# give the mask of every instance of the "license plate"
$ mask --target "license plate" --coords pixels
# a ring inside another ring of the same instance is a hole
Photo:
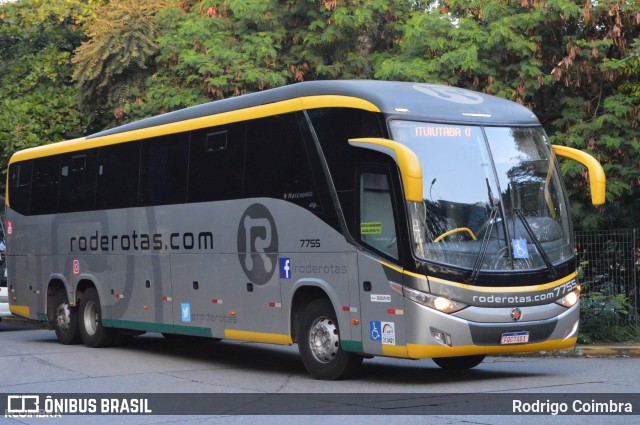
[[[525,343],[529,342],[529,331],[521,331],[519,332],[513,332],[503,333],[501,336],[501,340],[500,345],[512,344],[516,344]]]

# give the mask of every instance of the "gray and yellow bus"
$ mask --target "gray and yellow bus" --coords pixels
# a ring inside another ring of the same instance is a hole
[[[90,136],[16,152],[10,160],[7,185],[8,281],[11,313],[50,323],[61,343],[101,347],[146,332],[281,344],[298,344],[303,363],[313,378],[344,379],[358,369],[364,357],[432,358],[442,368],[474,368],[488,354],[569,348],[576,342],[579,316],[579,291],[569,206],[559,170],[558,156],[578,160],[589,168],[593,204],[604,203],[605,177],[599,162],[581,151],[551,145],[538,120],[528,109],[509,101],[474,92],[438,85],[372,81],[306,82],[197,106],[110,129]]]

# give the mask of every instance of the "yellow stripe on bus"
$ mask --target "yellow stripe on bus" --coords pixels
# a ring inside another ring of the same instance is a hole
[[[510,345],[482,346],[472,345],[451,347],[439,345],[407,344],[406,346],[401,346],[383,345],[382,347],[384,356],[415,359],[462,356],[475,355],[487,354],[485,355],[514,353],[523,352],[535,352],[568,349],[572,348],[577,342],[577,337],[558,340],[552,340],[538,343],[534,343],[522,345]]]
[[[11,313],[20,316],[27,318],[30,318],[30,307],[27,305],[16,305],[10,304],[9,308]]]
[[[396,266],[381,261],[382,265],[400,273],[410,276],[447,285],[453,286],[472,291],[490,293],[532,292],[546,290],[552,288],[569,281],[577,276],[577,271],[561,279],[545,284],[526,286],[494,287],[482,287],[450,281],[430,276],[421,275],[403,270]]]
[[[94,148],[193,130],[244,121],[308,109],[331,107],[340,107],[361,109],[374,112],[380,112],[379,108],[367,101],[356,97],[335,95],[318,95],[295,98],[265,105],[256,106],[161,125],[89,139],[82,138],[31,148],[18,152],[12,156],[10,163],[52,155]]]
[[[534,352],[558,350],[571,348],[577,343],[577,337],[557,340],[551,340],[543,342],[520,345],[506,345],[484,346],[471,345],[465,346],[451,347],[439,345],[429,345],[407,344],[407,350],[409,358],[415,359],[474,355],[487,354],[485,355],[525,352]]]
[[[224,331],[225,339],[252,342],[268,343],[282,345],[292,345],[293,343],[291,336],[283,334],[264,333],[258,332],[235,330],[230,330],[228,329]]]

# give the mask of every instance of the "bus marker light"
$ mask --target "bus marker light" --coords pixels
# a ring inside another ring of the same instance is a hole
[[[398,309],[388,309],[387,312],[388,314],[393,315],[404,315],[404,310]]]
[[[120,293],[116,294],[115,293],[115,298],[118,299],[122,299],[124,298],[124,294],[118,294]]]
[[[223,300],[219,299],[212,299],[212,303],[215,304],[223,304]]]
[[[168,296],[163,296],[162,299],[164,301],[172,301],[172,298]]]
[[[343,306],[343,311],[346,312],[357,313],[358,310],[357,307],[345,306]]]
[[[235,311],[231,311],[230,310],[229,315],[234,316],[236,315],[236,312]]]
[[[144,305],[143,308],[144,310],[148,310],[149,308],[149,306],[148,305]]]
[[[359,323],[360,323],[358,319],[352,319],[352,325],[357,326],[355,325],[359,325]]]
[[[15,296],[12,297],[13,301],[17,301],[17,297]]]
[[[281,308],[281,303],[277,302],[269,302],[269,307],[272,308]]]
[[[69,301],[69,305],[71,306],[75,306],[75,302],[73,301]]]

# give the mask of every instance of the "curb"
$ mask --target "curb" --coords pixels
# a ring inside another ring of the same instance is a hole
[[[597,358],[611,357],[626,358],[640,358],[640,346],[636,345],[577,345],[570,349],[535,352],[516,353],[497,356],[502,357],[574,357]]]

